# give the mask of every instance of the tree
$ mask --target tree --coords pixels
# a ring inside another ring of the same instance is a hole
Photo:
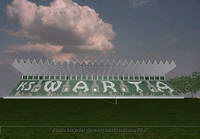
[[[193,98],[193,95],[199,91],[200,91],[200,72],[193,72],[191,76],[187,76],[175,77],[175,78],[170,80],[170,82],[173,88],[179,93],[191,93]]]
[[[193,72],[191,77],[191,81],[190,81],[192,86],[191,91],[192,95],[200,91],[200,72]]]

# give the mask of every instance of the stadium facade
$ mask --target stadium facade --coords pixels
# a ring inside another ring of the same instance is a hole
[[[176,97],[177,95],[176,91],[173,90],[167,80],[166,74],[174,69],[176,65],[174,61],[168,62],[158,61],[135,61],[131,60],[129,61],[125,60],[121,61],[122,60],[93,61],[83,60],[81,61],[59,62],[47,60],[24,60],[14,60],[13,65],[22,75],[21,79],[14,90],[11,92],[10,96],[17,97],[52,97],[75,98],[114,98],[112,97],[121,98],[146,97]]]

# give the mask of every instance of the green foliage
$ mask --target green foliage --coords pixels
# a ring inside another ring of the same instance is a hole
[[[193,72],[192,75],[188,76],[184,76],[178,77],[175,78],[170,80],[170,82],[172,86],[177,92],[182,93],[191,93],[193,94],[198,92],[199,90],[200,92],[200,72]]]

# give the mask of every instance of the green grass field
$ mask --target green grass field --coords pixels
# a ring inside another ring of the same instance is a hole
[[[200,100],[196,99],[172,100],[119,100],[117,105],[113,104],[115,100],[6,100],[0,99],[0,139],[62,139],[83,138],[92,139],[96,138],[101,139],[141,139],[196,139],[200,138]],[[75,132],[65,132],[69,129],[77,131]],[[112,132],[113,130],[117,130],[117,132]]]

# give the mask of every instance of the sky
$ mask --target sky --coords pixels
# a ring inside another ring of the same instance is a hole
[[[15,58],[24,58],[49,59],[59,61],[70,61],[74,59],[122,59],[145,60],[149,59],[154,60],[174,60],[177,66],[169,75],[171,77],[183,75],[187,75],[195,71],[200,71],[200,17],[200,0],[1,0],[0,3],[0,96],[8,95],[20,79],[20,73],[13,68],[11,64]]]

